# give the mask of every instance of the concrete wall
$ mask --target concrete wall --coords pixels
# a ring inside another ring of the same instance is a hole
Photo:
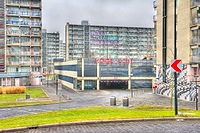
[[[190,24],[191,20],[190,11],[190,0],[178,0],[177,11],[176,9],[177,15],[177,59],[181,59],[184,64],[188,64],[190,61],[190,45],[191,35]],[[167,0],[167,64],[170,64],[170,60],[174,58],[174,0]],[[156,60],[157,64],[162,64],[162,39],[163,32],[162,34],[163,8],[162,4],[163,6],[162,0],[158,0],[157,13],[157,50],[157,58]]]

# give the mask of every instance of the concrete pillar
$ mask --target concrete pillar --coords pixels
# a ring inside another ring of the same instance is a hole
[[[84,91],[84,58],[82,58],[82,91]]]
[[[5,79],[6,83],[5,81],[5,85],[7,88],[7,78]]]
[[[99,63],[97,63],[97,90],[100,90],[100,74],[99,71],[100,73],[99,67]]]
[[[84,79],[82,79],[82,91],[84,91]]]
[[[128,85],[128,90],[132,89],[131,88],[131,63],[129,63],[128,66],[128,78],[129,76]]]

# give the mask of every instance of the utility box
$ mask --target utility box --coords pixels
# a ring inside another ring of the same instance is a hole
[[[124,97],[123,100],[123,106],[128,107],[129,105],[129,98],[128,97]]]
[[[114,96],[110,97],[110,106],[116,106],[116,98],[117,97]]]

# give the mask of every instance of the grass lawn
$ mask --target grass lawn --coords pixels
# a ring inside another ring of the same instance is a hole
[[[170,107],[154,106],[140,106],[136,108],[126,108],[112,107],[102,106],[98,106],[96,107],[92,107],[82,108],[76,109],[64,110],[34,114],[29,115],[14,117],[12,118],[0,119],[0,129],[12,128],[28,126],[34,126],[44,124],[49,124],[67,122],[87,121],[92,120],[111,120],[120,119],[141,118],[158,118],[171,117],[175,117],[174,114],[174,110],[171,110]],[[180,117],[187,117],[189,116],[194,117],[198,117],[200,116],[200,112],[198,111],[191,110],[187,109],[179,109],[179,111],[183,112],[183,113]],[[184,112],[187,113],[187,115],[184,115]]]
[[[29,95],[30,93],[31,98],[43,98],[47,97],[46,95],[41,88],[29,88],[31,89],[26,89],[26,93],[24,93],[25,94],[0,94],[0,107],[4,107],[17,106],[32,105],[39,104],[46,104],[50,102],[20,102],[16,101],[17,99],[26,98],[26,94],[27,92]],[[51,101],[50,103],[52,103]]]

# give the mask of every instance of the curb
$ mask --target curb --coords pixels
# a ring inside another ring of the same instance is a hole
[[[87,121],[73,122],[61,123],[49,124],[39,125],[23,127],[16,128],[2,129],[1,128],[0,133],[19,131],[23,131],[32,129],[47,128],[63,126],[71,126],[82,125],[97,124],[112,123],[129,122],[133,122],[150,121],[171,121],[175,120],[176,121],[193,120],[200,120],[200,117],[176,117],[172,118],[143,118],[129,119],[125,119],[109,120],[101,120]]]

